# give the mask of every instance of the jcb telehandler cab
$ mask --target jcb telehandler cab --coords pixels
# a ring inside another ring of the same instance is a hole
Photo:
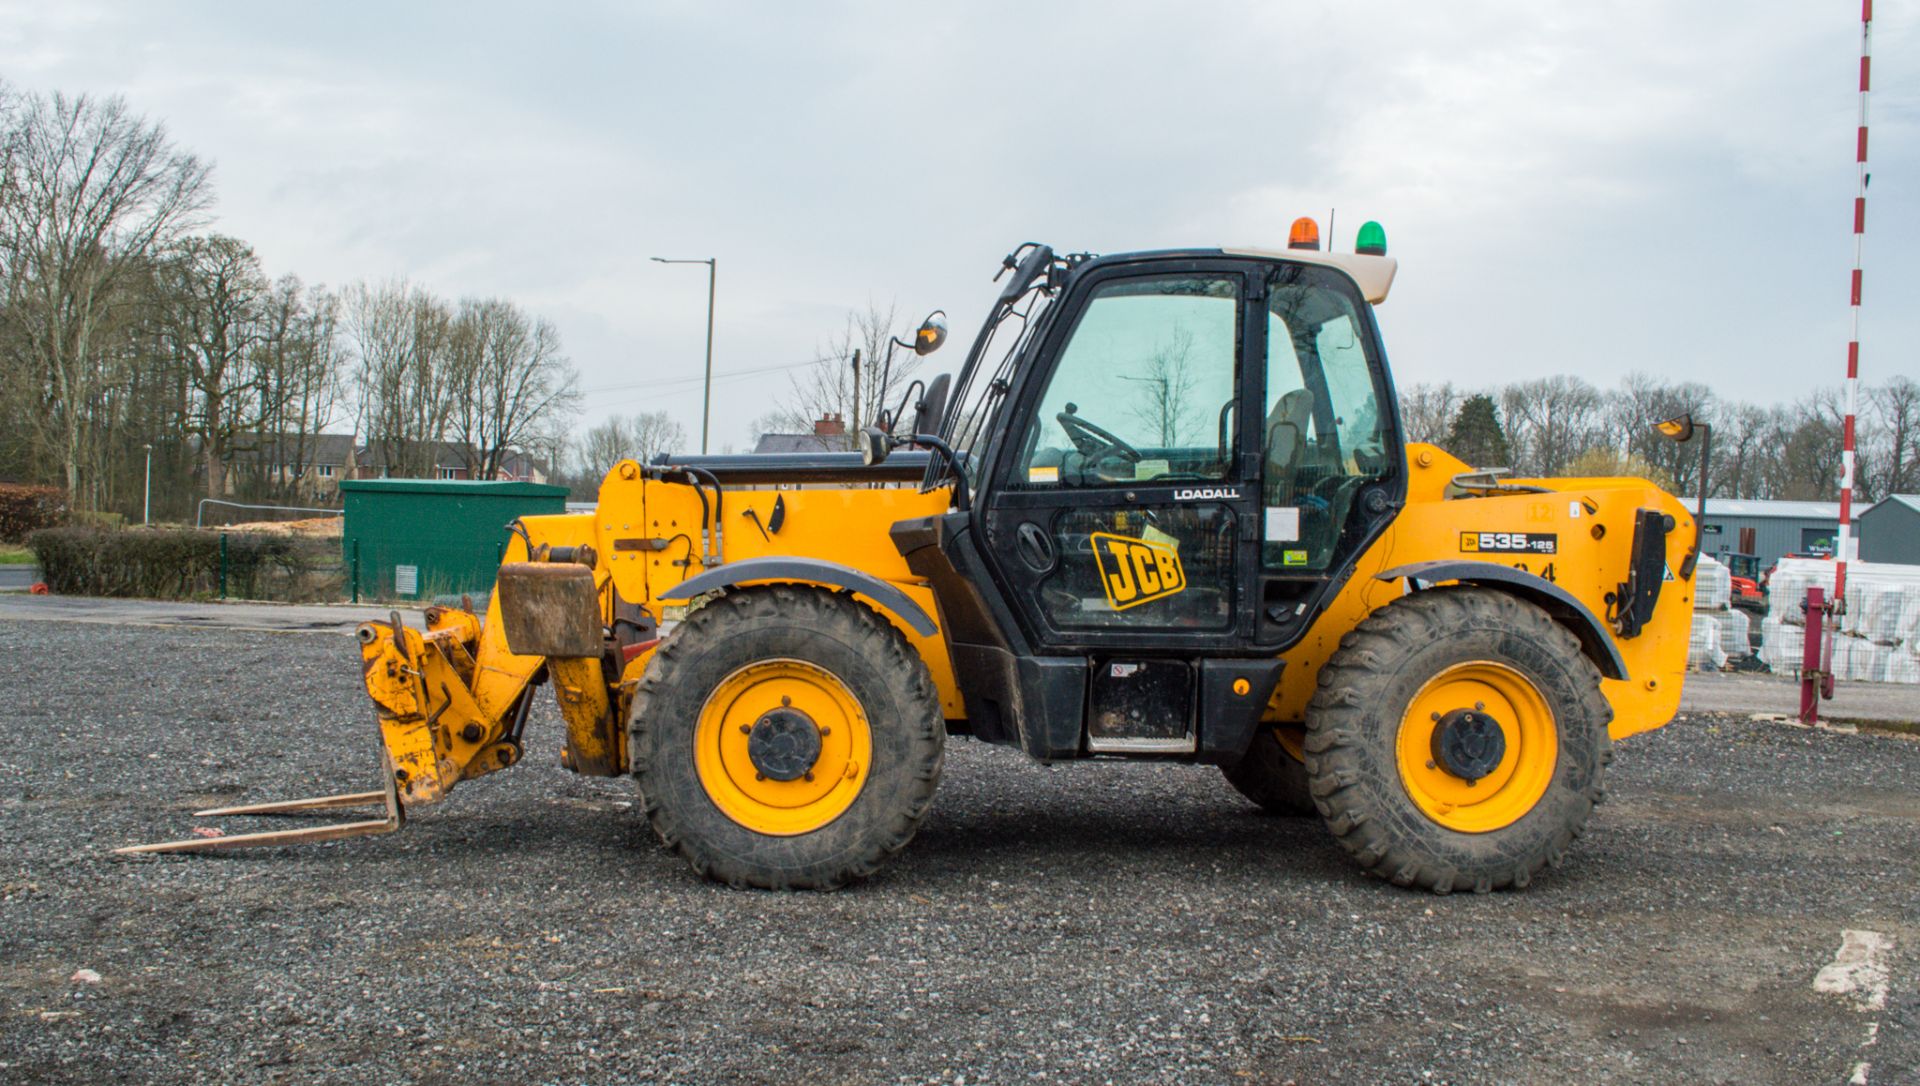
[[[362,667],[379,716],[389,775],[384,795],[390,814],[349,832],[377,832],[466,779],[516,763],[533,687],[552,684],[569,729],[563,763],[581,774],[634,774],[654,830],[703,874],[740,886],[826,888],[866,874],[907,843],[931,806],[949,733],[1018,747],[1039,760],[1138,757],[1217,763],[1235,788],[1275,813],[1319,815],[1368,872],[1437,891],[1517,886],[1562,856],[1598,801],[1610,740],[1665,724],[1676,711],[1689,631],[1694,523],[1675,499],[1641,479],[1511,480],[1405,439],[1372,307],[1385,300],[1396,266],[1371,234],[1356,254],[1218,249],[1070,257],[1030,244],[1006,258],[1002,291],[955,381],[941,375],[892,420],[859,434],[862,452],[788,457],[705,457],[615,466],[592,514],[523,518],[484,615],[432,607],[424,634],[393,620],[361,627]],[[143,846],[179,851],[342,834],[326,828]],[[930,321],[914,346],[937,347],[945,327]]]

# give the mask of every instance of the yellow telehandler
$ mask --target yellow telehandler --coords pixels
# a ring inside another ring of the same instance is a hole
[[[519,519],[485,611],[428,607],[424,633],[393,618],[358,629],[365,684],[377,712],[387,774],[382,791],[202,813],[269,813],[384,802],[385,816],[367,821],[146,845],[125,851],[208,850],[385,832],[464,781],[515,765],[536,687],[551,686],[567,728],[562,764],[581,775],[633,775],[653,830],[703,875],[737,886],[829,889],[866,875],[908,844],[933,802],[950,733],[1017,747],[1036,759],[1147,758],[1217,764],[1238,791],[1277,814],[1317,814],[1367,872],[1435,892],[1523,887],[1544,865],[1558,864],[1600,800],[1611,741],[1665,724],[1677,711],[1690,627],[1698,519],[1656,485],[1633,478],[1516,479],[1405,439],[1373,308],[1385,300],[1397,267],[1371,223],[1353,253],[1325,252],[1305,219],[1286,250],[1200,249],[1091,256],[1026,243],[1002,262],[1003,286],[957,377],[911,385],[898,410],[857,434],[859,452],[622,461],[603,480],[594,512]],[[947,335],[938,313],[905,345],[926,354]]]

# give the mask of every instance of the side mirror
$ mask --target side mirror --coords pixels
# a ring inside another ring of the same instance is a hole
[[[912,434],[936,434],[943,421],[952,377],[947,374],[940,374],[934,378],[923,396],[916,405]]]
[[[1678,443],[1687,443],[1693,436],[1695,424],[1689,412],[1660,422],[1655,424],[1654,429],[1664,436]]]
[[[1695,517],[1694,540],[1681,565],[1678,576],[1682,581],[1691,581],[1697,559],[1700,555],[1709,486],[1708,474],[1710,467],[1712,431],[1709,424],[1695,422],[1688,412],[1655,424],[1654,430],[1677,443],[1691,442],[1697,430],[1702,439],[1699,467],[1699,486]]]
[[[877,426],[870,425],[862,428],[858,436],[863,465],[874,466],[883,462],[891,452],[892,443],[886,432]]]
[[[946,315],[943,310],[936,310],[927,317],[915,334],[913,349],[917,355],[924,356],[940,348],[944,343],[948,334],[948,325]]]

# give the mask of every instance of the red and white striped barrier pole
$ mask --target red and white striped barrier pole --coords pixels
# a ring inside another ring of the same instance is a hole
[[[1853,221],[1854,260],[1850,281],[1851,331],[1847,353],[1841,482],[1834,587],[1831,599],[1823,602],[1818,588],[1809,589],[1806,605],[1806,640],[1802,679],[1801,719],[1810,724],[1817,720],[1818,696],[1832,697],[1831,654],[1845,608],[1846,573],[1851,546],[1851,515],[1855,480],[1856,420],[1858,402],[1859,332],[1863,281],[1862,262],[1868,180],[1868,103],[1870,83],[1872,0],[1862,0],[1858,120],[1856,147],[1857,185]]]
[[[1850,284],[1851,337],[1848,343],[1839,520],[1833,603],[1837,613],[1844,610],[1846,570],[1851,546],[1851,515],[1855,480],[1856,418],[1858,401],[1859,337],[1863,277],[1862,262],[1868,180],[1868,102],[1870,83],[1872,0],[1862,0],[1858,122],[1856,160],[1858,178],[1853,221],[1854,260]]]

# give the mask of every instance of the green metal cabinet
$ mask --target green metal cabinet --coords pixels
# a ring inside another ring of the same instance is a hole
[[[527,482],[403,479],[343,480],[339,485],[344,501],[343,557],[348,571],[349,592],[359,599],[417,599],[487,593],[491,588],[508,538],[507,525],[517,517],[564,513],[567,488]]]

